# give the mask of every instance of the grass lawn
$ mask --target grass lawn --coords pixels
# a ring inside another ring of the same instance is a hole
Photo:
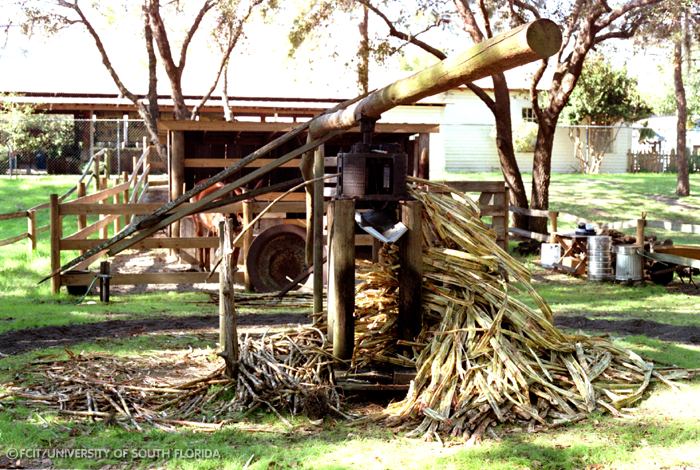
[[[379,427],[351,427],[328,419],[319,427],[302,417],[291,418],[294,429],[287,429],[272,414],[255,414],[214,433],[166,432],[153,429],[142,433],[127,432],[114,426],[67,419],[52,412],[5,406],[0,409],[0,458],[17,449],[108,449],[106,458],[52,458],[56,467],[161,466],[172,468],[241,468],[249,461],[249,468],[585,468],[652,468],[696,465],[700,460],[700,381],[696,380],[675,390],[657,384],[637,408],[629,410],[623,419],[599,414],[575,425],[536,434],[501,427],[496,430],[498,436],[470,449],[457,442],[430,443],[408,438]],[[44,233],[37,252],[28,256],[25,243],[0,248],[2,267],[0,274],[0,332],[44,325],[60,325],[149,316],[214,314],[216,309],[202,293],[125,295],[115,296],[111,305],[76,305],[76,299],[65,294],[50,296],[48,285],[35,283],[48,272],[48,236]],[[676,293],[657,286],[632,287],[592,283],[565,276],[551,275],[533,266],[537,290],[550,302],[556,316],[573,315],[610,319],[640,319],[681,326],[700,326],[699,296]],[[696,196],[666,205],[663,198],[673,198],[674,175],[554,175],[552,187],[552,207],[589,218],[608,216],[613,220],[637,217],[643,201],[651,219],[679,219],[700,224],[700,199]],[[156,355],[166,351],[214,348],[216,333],[196,334],[183,333],[151,334],[74,345],[71,350],[103,352],[121,356]],[[72,182],[72,177],[29,181],[0,179],[0,213],[21,209],[43,202],[49,192],[59,192]],[[644,336],[626,336],[615,340],[657,362],[691,368],[700,367],[700,346],[662,341]],[[33,361],[66,356],[60,347],[0,358],[0,382],[11,380]],[[252,432],[241,429],[250,425],[267,426],[267,432]],[[13,235],[0,222],[0,238]],[[195,451],[208,453],[209,458],[193,459]],[[700,188],[700,177],[693,175],[692,186]],[[476,179],[494,179],[492,175],[476,175]],[[695,214],[680,209],[692,205]]]

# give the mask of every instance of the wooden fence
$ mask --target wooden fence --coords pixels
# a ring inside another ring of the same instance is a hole
[[[648,152],[640,152],[634,153],[629,151],[627,155],[627,172],[631,173],[642,172],[646,172],[661,173],[666,172],[673,173],[677,172],[677,156],[675,150],[671,149],[670,153],[665,154],[652,151]],[[690,173],[700,172],[700,154],[688,154],[688,165]]]
[[[109,173],[109,150],[104,149],[92,155],[86,164],[84,170],[79,179],[76,185],[72,187],[57,198],[59,202],[63,202],[77,191],[79,197],[85,195],[91,181],[95,180],[95,190],[99,192],[101,184],[104,184],[105,179]],[[50,225],[37,226],[37,214],[41,211],[49,209],[49,203],[44,203],[28,209],[10,213],[0,214],[0,221],[22,218],[27,218],[27,231],[0,241],[0,247],[12,244],[22,240],[27,239],[29,243],[29,250],[32,251],[36,250],[37,246],[38,235],[49,230]]]

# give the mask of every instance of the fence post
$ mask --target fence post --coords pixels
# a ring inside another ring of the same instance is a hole
[[[253,230],[252,228],[243,235],[242,244],[242,255],[244,266],[244,286],[247,291],[251,291],[252,287],[247,262],[248,255],[253,239]],[[253,210],[253,205],[252,201],[246,200],[242,204],[242,222],[244,227],[247,227],[252,221],[254,217]]]
[[[111,150],[107,149],[105,152],[105,171],[107,180],[110,180],[109,179],[111,175],[111,159],[112,155],[111,154]]]
[[[93,162],[93,173],[95,180],[95,192],[99,192],[101,188],[100,187],[101,182],[100,179],[100,159],[101,155],[96,153]]]
[[[50,263],[52,276],[51,279],[51,288],[52,294],[58,294],[61,286],[61,282],[59,270],[61,265],[60,258],[60,242],[62,235],[61,218],[60,218],[58,194],[50,194],[50,201],[49,211],[50,219]]]
[[[555,243],[555,236],[558,229],[558,211],[550,211],[548,214],[550,225],[550,236],[549,243]]]
[[[233,220],[229,217],[219,223],[219,238],[222,260],[220,265],[219,282],[219,339],[220,355],[225,360],[226,366],[225,375],[232,379],[236,372],[239,355],[238,346],[237,323],[234,294],[234,278],[237,260],[233,259],[234,249],[233,245],[234,231]]]
[[[28,233],[29,243],[29,247],[30,255],[37,247],[37,235],[36,214],[36,210],[28,210],[27,213]]]
[[[647,213],[643,212],[641,218],[637,219],[636,236],[636,244],[642,248],[644,248],[644,231],[646,223],[646,214]]]
[[[123,195],[123,200],[125,205],[128,205],[130,200],[129,195],[129,190],[128,188],[124,190]],[[131,219],[131,218],[128,214],[124,214],[123,218],[123,222],[124,226],[128,225],[130,223]],[[129,177],[128,172],[124,171],[122,176],[125,183],[129,181]]]

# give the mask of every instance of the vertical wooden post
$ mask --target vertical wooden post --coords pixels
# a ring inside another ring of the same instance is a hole
[[[37,249],[37,235],[36,214],[36,210],[28,210],[27,213],[28,235],[29,241],[29,248],[30,254]]]
[[[332,336],[333,354],[340,359],[350,359],[353,353],[354,343],[354,318],[355,276],[354,211],[355,205],[353,199],[340,199],[333,202],[333,223],[330,250],[329,272],[334,272],[329,281],[328,308],[329,325],[333,325]]]
[[[242,236],[242,250],[241,248],[244,268],[244,287],[246,291],[252,291],[252,286],[249,272],[247,262],[250,247],[253,241],[253,227]],[[242,222],[244,227],[247,227],[252,221],[254,217],[253,202],[249,200],[245,200],[242,204]]]
[[[110,238],[109,237],[109,229],[108,225],[106,225],[100,229],[100,237],[104,239]],[[102,177],[100,178],[101,182],[101,186],[102,190],[103,190],[107,189],[107,185],[108,181],[106,177]],[[100,214],[99,218],[101,220],[107,217],[109,217],[108,216],[104,214]],[[101,204],[105,204],[107,200],[104,200],[99,203]]]
[[[110,273],[111,267],[109,261],[102,261],[100,264],[100,274],[99,278],[100,290],[100,301],[103,303],[109,303],[110,299]]]
[[[125,189],[123,193],[123,198],[124,204],[129,204],[129,189]],[[128,225],[129,224],[131,220],[131,216],[128,214],[124,214],[123,218],[123,222],[124,226]],[[128,173],[125,170],[122,175],[123,182],[128,182],[130,177]]]
[[[314,151],[314,175],[315,181],[313,187],[313,277],[314,306],[313,311],[316,316],[323,311],[323,245],[324,188],[324,181],[319,178],[324,177],[325,167],[325,149],[322,144]]]
[[[99,192],[101,188],[100,187],[101,182],[100,175],[100,154],[95,154],[95,156],[93,162],[93,173],[95,181],[95,192]]]
[[[334,328],[335,330],[335,318],[330,313],[330,309],[331,299],[335,296],[334,292],[335,286],[335,276],[333,267],[333,259],[331,251],[332,243],[333,224],[334,202],[332,201],[327,205],[326,216],[327,238],[326,243],[328,256],[327,285],[327,310],[326,314],[327,330],[327,336],[332,343]]]
[[[172,145],[170,166],[171,192],[170,196],[171,201],[176,199],[182,195],[182,190],[185,183],[185,169],[184,165],[185,155],[185,147],[184,132],[180,131],[172,131]],[[180,237],[180,222],[176,220],[171,226],[171,236],[176,237]]]
[[[87,214],[79,214],[77,217],[77,226],[78,230],[83,230],[87,225]],[[79,181],[77,188],[77,196],[78,198],[82,197],[86,195],[86,186],[85,182]],[[86,250],[80,250],[81,255],[85,253]]]
[[[237,322],[234,299],[234,275],[236,271],[236,261],[233,257],[234,224],[231,218],[227,217],[225,221],[220,221],[219,228],[220,249],[222,258],[220,266],[219,283],[219,338],[220,356],[224,358],[226,365],[225,373],[227,377],[233,378],[236,372],[239,355],[237,336]]]
[[[493,201],[493,205],[501,209],[502,210],[501,215],[494,215],[492,218],[492,227],[496,233],[497,239],[497,243],[505,250],[507,250],[507,243],[506,236],[508,232],[508,202],[504,184],[504,190],[501,192],[495,192],[492,197]]]
[[[505,215],[504,218],[505,228],[503,237],[504,237],[504,249],[507,253],[508,249],[509,238],[510,218],[509,203],[510,191],[509,187],[506,185],[504,189],[503,211]]]
[[[638,219],[637,218],[636,235],[636,245],[642,248],[644,247],[644,234],[646,223],[646,213],[642,213],[642,218]]]
[[[51,280],[51,290],[54,295],[59,293],[61,282],[59,270],[61,265],[60,254],[60,242],[62,235],[61,218],[60,218],[58,194],[50,194],[50,201],[49,211],[50,221],[50,262],[52,275]]]
[[[118,233],[121,230],[122,226],[122,218],[118,216],[114,219],[113,225],[114,229],[114,234]],[[115,205],[119,205],[121,201],[120,200],[120,194],[118,193],[113,196],[113,202]]]
[[[408,232],[400,239],[399,253],[400,265],[398,276],[399,286],[399,311],[398,326],[400,339],[413,340],[418,334],[422,326],[421,304],[422,294],[423,259],[421,222],[422,214],[422,204],[418,201],[404,201],[400,205],[402,223],[408,228]]]
[[[556,235],[557,230],[558,231],[558,211],[549,211],[548,216],[550,224],[550,228],[549,232],[550,234],[549,243],[555,243]]]
[[[112,155],[110,150],[108,149],[106,150],[105,151],[105,168],[106,178],[109,179],[111,175],[111,167],[112,167],[111,163],[111,159]]]

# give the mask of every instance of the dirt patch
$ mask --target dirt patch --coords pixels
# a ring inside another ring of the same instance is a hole
[[[555,324],[560,327],[575,329],[602,331],[607,332],[626,335],[643,335],[648,337],[677,342],[691,344],[700,344],[700,327],[694,326],[679,326],[638,319],[618,320],[592,319],[582,316],[561,316],[555,318]]]
[[[113,320],[97,323],[43,327],[12,331],[0,335],[0,354],[13,355],[39,349],[58,346],[67,346],[78,343],[103,339],[124,338],[154,332],[200,332],[204,330],[214,330],[218,328],[218,316],[206,316],[168,317],[139,320]],[[238,317],[239,333],[255,333],[270,327],[292,327],[310,322],[304,314],[280,313],[282,314],[256,314],[242,315]]]

